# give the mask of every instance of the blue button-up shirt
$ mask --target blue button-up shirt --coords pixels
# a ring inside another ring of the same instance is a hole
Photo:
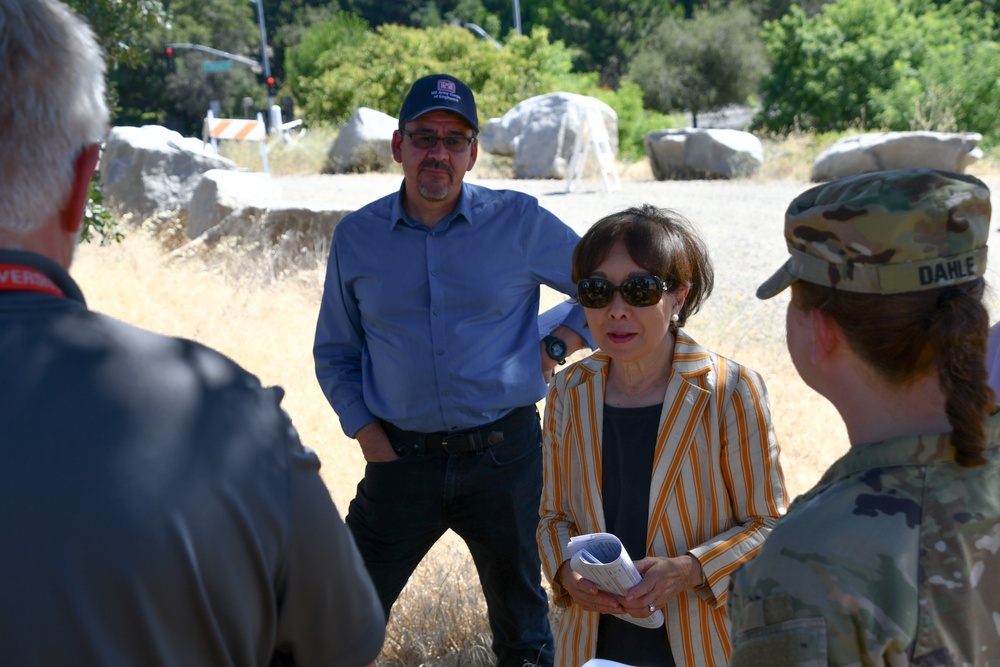
[[[575,232],[527,194],[464,183],[455,211],[430,229],[405,215],[399,191],[344,217],[335,229],[314,345],[316,373],[324,393],[338,415],[344,432],[353,437],[362,426],[381,418],[403,429],[428,432],[470,428],[493,421],[515,408],[540,401],[546,389],[540,366],[538,319],[540,284],[545,284],[568,295],[576,295],[570,276],[572,252],[579,238]],[[586,318],[578,305],[571,308],[562,323],[582,334]]]

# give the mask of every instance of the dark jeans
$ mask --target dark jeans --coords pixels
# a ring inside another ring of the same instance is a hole
[[[503,442],[481,452],[457,454],[423,451],[393,441],[394,447],[405,455],[393,462],[368,464],[346,519],[377,590],[388,618],[390,609],[421,559],[449,527],[466,542],[476,566],[488,607],[488,615],[498,667],[523,667],[525,662],[549,667],[553,661],[553,641],[548,621],[548,600],[541,586],[541,570],[536,538],[542,477],[540,425],[537,416],[505,435]]]

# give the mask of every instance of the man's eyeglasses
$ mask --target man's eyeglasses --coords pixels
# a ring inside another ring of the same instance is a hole
[[[409,137],[414,147],[421,150],[428,150],[432,149],[437,145],[438,141],[442,142],[446,150],[453,153],[458,153],[463,151],[470,146],[475,137],[469,137],[460,135],[456,135],[441,137],[431,133],[414,133],[404,129],[399,129],[402,134]]]
[[[663,292],[670,291],[671,286],[664,283],[662,279],[657,276],[640,276],[626,279],[622,284],[617,286],[602,278],[587,278],[580,280],[577,284],[577,299],[582,306],[586,308],[597,309],[606,307],[612,302],[615,290],[619,292],[626,303],[634,307],[648,307],[659,303]]]

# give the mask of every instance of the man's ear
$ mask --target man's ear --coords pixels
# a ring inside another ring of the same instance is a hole
[[[817,307],[810,311],[814,333],[814,342],[813,357],[814,361],[826,360],[838,351],[843,342],[843,332],[831,316]]]
[[[88,199],[89,185],[97,166],[100,153],[100,146],[96,142],[83,148],[75,160],[72,186],[60,212],[60,218],[61,228],[65,231],[75,234],[79,231]]]
[[[475,164],[478,156],[478,139],[474,139],[471,145],[470,150],[470,155],[468,165],[465,171],[471,171]]]
[[[398,129],[394,131],[391,143],[391,149],[394,160],[398,163],[402,163],[402,151],[401,147],[403,136],[401,132]]]

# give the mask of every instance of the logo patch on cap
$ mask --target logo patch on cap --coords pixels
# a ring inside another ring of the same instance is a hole
[[[435,100],[444,101],[451,103],[461,103],[461,97],[457,92],[457,86],[453,81],[446,79],[441,79],[437,81],[437,89],[430,92],[430,97]]]
[[[475,133],[479,130],[478,117],[474,95],[467,85],[454,77],[446,74],[430,74],[415,81],[404,99],[399,118],[405,122],[410,122],[431,111],[446,111],[456,114],[466,120]]]

